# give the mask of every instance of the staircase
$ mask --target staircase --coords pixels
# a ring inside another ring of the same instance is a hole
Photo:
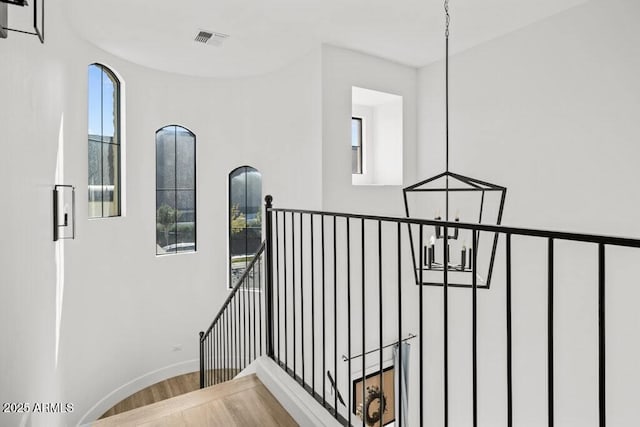
[[[159,427],[194,426],[218,426],[222,427],[245,426],[285,427],[298,425],[265,387],[255,374],[251,374],[210,387],[198,390],[116,415],[95,422],[93,426],[102,427],[155,426]]]
[[[637,344],[637,336],[607,341],[607,335],[620,338],[614,326],[628,286],[636,284],[636,258],[640,240],[478,224],[273,208],[267,195],[265,241],[206,331],[200,332],[200,390],[104,420],[94,425],[196,425],[252,426],[287,425],[321,426],[340,425],[383,425],[392,420],[399,426],[490,426],[559,425],[633,425],[640,416],[636,403],[619,408],[630,394],[637,396],[634,380],[640,373],[636,363],[624,363],[625,376],[606,377],[609,371],[620,373],[620,363],[607,365],[605,355],[620,359],[620,343]],[[454,261],[446,250],[450,233],[468,234],[470,244],[469,263]],[[441,231],[445,244],[436,251],[445,258],[440,264],[428,262],[427,235]],[[496,258],[490,287],[481,257]],[[590,362],[579,366],[569,356],[576,352]],[[616,302],[616,310],[606,311],[605,297]],[[575,346],[574,325],[585,342]],[[466,273],[470,282],[455,280]],[[489,242],[488,250],[482,252],[482,242]],[[588,410],[574,410],[582,404]]]

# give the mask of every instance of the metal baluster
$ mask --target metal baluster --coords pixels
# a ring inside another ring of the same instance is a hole
[[[297,339],[296,332],[296,277],[295,260],[296,256],[295,247],[295,213],[291,213],[291,240],[292,246],[291,250],[292,268],[292,272],[291,276],[292,282],[292,305],[291,309],[292,313],[293,322],[293,377],[295,380],[296,372],[296,363],[297,359],[296,344]]]
[[[398,292],[398,359],[402,361],[402,291],[402,285],[401,262],[402,258],[401,247],[401,223],[397,222],[397,256]],[[402,386],[398,392],[399,400],[399,406],[400,410],[397,416],[399,421],[398,425],[403,426],[402,416],[403,418],[402,409],[402,401],[408,397],[403,395],[402,390]],[[402,363],[399,363],[398,376],[402,382]]]
[[[235,296],[236,302],[237,300],[238,318],[238,372],[243,369],[244,349],[244,344],[245,334],[243,330],[243,324],[244,312],[242,309],[242,305],[243,295],[242,286],[239,286]],[[245,267],[246,269],[246,262]]]
[[[203,340],[204,332],[200,330],[199,335],[200,357],[200,389],[204,388],[204,381],[205,383],[204,372],[205,367],[204,362],[204,349]]]
[[[245,327],[244,334],[246,335],[247,345],[246,351],[245,366],[251,362],[251,313],[250,302],[251,300],[249,292],[251,292],[250,284],[250,276],[246,276],[245,280],[244,289],[245,297],[244,295],[245,309]],[[249,274],[253,277],[255,264]]]
[[[507,341],[507,417],[508,427],[513,427],[513,399],[512,394],[513,390],[512,383],[512,293],[511,255],[511,234],[506,234],[506,309]]]
[[[225,342],[224,351],[224,380],[227,381],[229,380],[229,354],[231,351],[231,329],[229,320],[231,316],[231,312],[229,306],[226,306],[224,313],[224,320],[226,332],[224,338]]]
[[[211,339],[211,331],[209,331],[206,338],[207,342],[207,351],[208,353],[207,358],[210,359],[206,362],[209,366],[209,385],[213,385],[213,343]]]
[[[553,238],[549,238],[548,241],[548,423],[549,427],[553,427],[554,423],[554,337],[553,333],[554,329],[554,242]]]
[[[362,318],[362,371],[363,375],[362,390],[363,402],[366,395],[365,383],[366,373],[366,368],[365,364],[366,358],[366,352],[365,323],[365,224],[364,219],[361,219],[361,279],[361,286],[362,298],[361,302]],[[365,418],[363,415],[362,422],[363,427],[365,424]],[[351,357],[350,353],[348,357]]]
[[[215,385],[215,379],[214,375],[215,371],[216,363],[217,360],[215,356],[216,349],[215,342],[215,326],[212,326],[210,330],[208,338],[209,343],[211,362],[210,360],[211,372],[211,385]]]
[[[247,360],[247,350],[248,352],[247,343],[248,334],[247,331],[247,322],[246,320],[247,310],[245,305],[247,292],[246,293],[247,278],[245,275],[245,280],[243,280],[241,285],[239,288],[240,298],[239,302],[240,306],[241,322],[241,327],[239,332],[241,337],[241,346],[242,350],[241,365],[241,370],[245,369],[245,365]]]
[[[338,373],[337,358],[337,253],[336,225],[337,223],[335,214],[333,217],[333,267],[334,265],[333,274],[333,278],[334,290],[333,294],[334,298],[333,304],[334,312],[334,376],[336,383],[336,388],[337,386]],[[334,416],[338,417],[338,407],[337,387],[336,389],[334,395]]]
[[[222,376],[223,382],[227,380],[228,353],[228,335],[229,337],[227,317],[228,313],[228,308],[225,307],[221,317],[223,322],[223,329],[224,333],[222,337],[223,355],[222,354],[223,368]]]
[[[419,227],[419,304],[419,379],[419,420],[420,426],[424,426],[423,407],[424,404],[423,387],[424,389],[423,380],[424,375],[423,368],[424,355],[423,350],[423,286],[423,269],[424,263],[423,254],[424,252],[422,248],[424,247],[423,238],[423,227],[421,224]]]
[[[205,387],[209,385],[209,368],[208,347],[207,336],[206,332],[205,332],[203,344],[204,346],[204,361],[205,368],[204,366],[205,383]]]
[[[227,306],[224,313],[225,328],[226,330],[225,337],[225,368],[224,375],[225,381],[229,380],[229,354],[231,345],[230,344],[230,335],[231,337],[229,321],[230,314],[229,307]]]
[[[280,348],[281,339],[280,318],[280,308],[281,304],[280,293],[280,270],[279,241],[279,230],[278,232],[279,217],[278,212],[275,212],[275,235],[276,257],[275,265],[276,273],[276,299],[277,303],[276,314],[276,321],[277,341],[277,357],[278,365],[281,365]]]
[[[378,286],[379,308],[379,355],[380,377],[380,390],[384,391],[384,378],[383,355],[383,303],[382,280],[382,222],[378,220]],[[383,415],[380,418],[380,427],[383,427]]]
[[[598,253],[598,318],[599,330],[598,334],[599,356],[599,427],[606,427],[606,358],[606,335],[605,322],[606,318],[605,314],[605,245],[600,242]]]
[[[240,370],[241,362],[241,339],[242,341],[241,332],[241,316],[242,314],[240,310],[240,299],[236,290],[233,299],[235,302],[236,323],[235,328],[236,346],[234,378]]]
[[[228,304],[226,308],[227,316],[226,322],[227,324],[227,335],[226,366],[226,379],[227,381],[231,379],[231,369],[233,357],[233,316],[232,305]]]
[[[347,262],[347,273],[346,277],[347,283],[347,338],[348,336],[347,347],[348,362],[347,375],[348,375],[352,372],[351,357],[351,342],[352,338],[351,333],[351,262],[350,239],[350,219],[346,217],[346,248],[347,254],[346,258]],[[351,425],[352,403],[352,394],[351,387],[348,388],[348,425]],[[337,376],[336,374],[336,395],[337,393]]]
[[[247,317],[248,313],[247,304],[248,277],[249,276],[245,276],[239,289],[242,291],[241,298],[242,313],[243,326],[241,332],[243,337],[242,344],[243,342],[243,347],[242,370],[246,367],[248,356],[250,350],[249,345],[249,331],[247,323]],[[246,273],[250,274],[250,271]]]
[[[258,337],[259,341],[259,355],[262,356],[263,354],[263,349],[262,312],[263,298],[266,298],[265,291],[264,287],[262,285],[263,281],[262,280],[262,260],[265,258],[261,258],[260,277],[258,281],[258,315],[259,333]],[[273,316],[271,316],[271,321],[270,326],[271,330],[270,334],[271,340],[271,344],[266,344],[270,341],[265,338],[265,344],[272,349],[267,351],[267,355],[273,358],[273,341],[275,332],[273,327],[274,325],[273,320]],[[272,306],[271,313],[273,313],[273,301],[272,299],[271,308]],[[271,287],[270,293],[271,297],[273,294],[273,290]],[[273,265],[267,268],[273,269]],[[263,280],[267,281],[266,276]]]
[[[253,315],[253,359],[257,358],[256,332],[256,292],[257,292],[255,283],[256,281],[256,273],[260,271],[260,259],[259,257],[254,266],[254,273],[252,276],[252,285],[251,289],[252,299],[252,303],[251,303]],[[257,337],[260,339],[260,336]],[[261,255],[258,256],[261,257]]]
[[[217,342],[217,329],[215,323],[211,331],[211,335],[210,339],[212,343],[212,372],[213,384],[217,383],[216,376],[218,359],[217,354],[218,349]]]
[[[444,427],[448,427],[449,419],[449,393],[448,376],[449,372],[448,367],[448,284],[448,253],[447,249],[448,245],[448,228],[445,224],[444,230],[443,261],[443,273],[444,279],[443,288],[444,324],[443,322],[444,336],[443,350],[444,352]]]
[[[232,317],[233,313],[231,303],[227,307],[227,315],[226,320],[228,332],[227,339],[227,347],[226,356],[227,360],[226,365],[226,376],[227,380],[231,380],[231,369],[233,358],[233,319]]]
[[[216,325],[215,344],[216,349],[215,354],[216,359],[215,370],[215,380],[216,384],[220,382],[220,346],[219,342],[220,334],[220,320],[218,320]]]
[[[215,338],[216,338],[215,332],[216,332],[215,326],[210,330],[209,340],[211,344],[210,346],[211,350],[211,372],[212,370],[211,379],[212,377],[211,385],[214,385],[216,382],[215,376],[217,363],[217,359],[216,355],[217,349]]]
[[[245,367],[250,363],[251,359],[251,326],[250,317],[251,313],[250,308],[250,299],[249,294],[250,288],[249,286],[250,276],[246,276],[243,284],[244,292],[243,298],[244,306],[244,312],[245,325],[243,333],[246,337],[245,360],[244,358]],[[253,266],[252,269],[248,274],[253,274]]]
[[[314,397],[316,392],[315,385],[315,337],[316,333],[315,328],[315,265],[314,242],[314,220],[313,222],[314,215],[310,213],[310,232],[311,234],[310,239],[311,249],[310,253],[311,283],[311,350],[312,376],[312,382],[311,386]]]
[[[325,220],[324,215],[321,215],[321,254],[322,270],[321,274],[322,282],[322,351],[322,376],[323,380],[322,393],[323,407],[326,407],[327,403],[326,398],[326,381],[324,377],[326,370],[326,300],[325,293],[326,289],[325,270]]]
[[[239,341],[238,352],[238,372],[243,369],[244,357],[244,345],[245,335],[243,324],[244,315],[244,311],[242,307],[244,291],[242,289],[241,285],[235,295],[237,301],[239,318],[238,319],[238,337]]]
[[[472,273],[472,380],[473,402],[473,426],[477,427],[478,423],[477,390],[477,237],[476,233],[473,233],[474,237],[472,240],[473,258]]]
[[[231,373],[232,373],[234,346],[234,330],[235,318],[233,308],[232,300],[230,300],[226,310],[229,312],[228,320],[229,336],[229,346],[227,354],[228,358],[227,369],[228,376],[228,380],[232,379]]]
[[[305,357],[304,348],[305,350],[304,341],[305,332],[304,325],[304,312],[305,314],[304,305],[304,268],[303,255],[304,251],[303,240],[303,215],[301,212],[299,225],[300,227],[300,243],[299,241],[300,249],[300,301],[301,309],[300,307],[301,327],[301,367],[302,371],[301,382],[304,387],[305,381]]]
[[[235,308],[235,299],[232,295],[232,299],[230,301],[230,307],[232,318],[231,327],[232,339],[231,362],[230,364],[232,368],[230,371],[230,379],[233,379],[234,376],[233,373],[236,369],[237,353],[237,339],[236,335],[237,327],[237,312]]]
[[[283,312],[284,320],[284,338],[285,368],[285,372],[289,372],[288,355],[288,302],[287,293],[288,295],[287,282],[288,277],[287,272],[287,249],[286,241],[287,243],[286,234],[286,212],[283,212],[283,271],[284,275],[283,279],[284,285],[283,284],[284,298],[284,308]]]

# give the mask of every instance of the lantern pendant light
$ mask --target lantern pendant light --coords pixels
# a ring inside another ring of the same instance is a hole
[[[444,6],[445,18],[445,171],[403,189],[406,217],[469,223],[500,225],[506,196],[506,187],[449,171],[449,26],[450,22],[449,1],[445,0]],[[447,285],[455,287],[472,287],[474,273],[478,288],[489,288],[494,264],[498,238],[498,233],[482,232],[448,226],[446,239],[443,226],[422,226],[422,238],[417,237],[420,232],[418,226],[409,226],[409,232],[416,283],[421,285],[444,286],[444,269],[447,273]]]

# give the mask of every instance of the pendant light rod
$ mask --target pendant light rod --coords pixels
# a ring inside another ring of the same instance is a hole
[[[449,0],[444,0],[445,22],[445,142],[446,146],[445,161],[445,169],[447,174],[445,178],[445,220],[449,222],[449,178],[448,174],[449,172],[449,26],[450,22],[449,5]]]
[[[449,0],[445,0],[444,4],[445,16],[445,103],[446,141],[446,172],[449,172],[449,80],[449,66],[448,62],[449,56],[449,25],[450,21],[449,8]]]

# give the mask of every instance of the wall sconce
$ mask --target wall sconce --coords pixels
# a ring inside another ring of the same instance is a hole
[[[31,7],[33,10],[33,31],[28,31],[21,29],[17,29],[8,27],[8,17],[7,5],[22,7],[29,7],[27,0],[0,0],[0,38],[8,38],[8,31],[37,36],[42,44],[44,41],[44,0],[34,0]]]
[[[75,239],[75,188],[70,185],[55,185],[53,192],[53,241],[64,239]]]

